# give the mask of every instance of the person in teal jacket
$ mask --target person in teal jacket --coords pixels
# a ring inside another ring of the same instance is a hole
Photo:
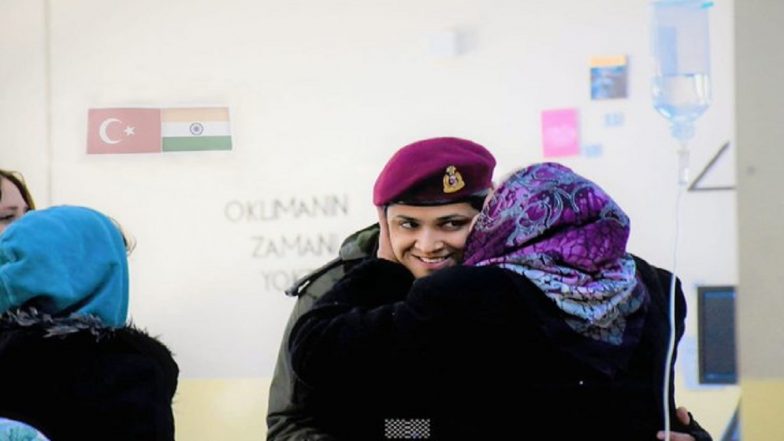
[[[60,206],[29,212],[11,224],[0,236],[0,417],[19,421],[34,427],[51,440],[173,441],[174,437],[173,397],[176,391],[179,369],[168,348],[154,337],[128,323],[129,281],[127,241],[114,221],[101,213],[85,207]]]

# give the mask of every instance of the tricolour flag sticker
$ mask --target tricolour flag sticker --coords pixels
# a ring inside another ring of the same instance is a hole
[[[228,108],[222,107],[218,108],[175,108],[161,109],[161,125],[162,147],[163,152],[182,151],[231,150],[232,147]]]
[[[161,151],[161,140],[160,109],[138,108],[112,108],[108,109],[89,109],[88,118],[87,154],[136,153],[157,153]]]
[[[184,151],[232,150],[228,107],[214,108],[105,108],[88,110],[87,154],[134,153],[152,153]]]

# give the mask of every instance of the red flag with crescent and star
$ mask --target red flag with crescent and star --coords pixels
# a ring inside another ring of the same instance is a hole
[[[156,153],[161,152],[161,109],[139,108],[104,108],[102,109],[89,109],[88,118],[87,154],[136,153]]]

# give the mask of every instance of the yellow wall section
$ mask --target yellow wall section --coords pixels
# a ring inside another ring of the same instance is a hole
[[[768,380],[759,380],[743,379],[741,383],[743,397],[741,401],[741,414],[740,418],[741,430],[741,436],[744,441],[779,441],[784,440],[784,379]]]
[[[208,441],[221,440],[244,441],[259,441],[266,438],[266,424],[267,400],[270,378],[253,378],[224,380],[220,379],[180,379],[177,393],[175,397],[174,408],[176,428],[176,439],[191,441]]]
[[[737,408],[741,395],[741,387],[736,385],[707,387],[695,390],[685,387],[682,375],[676,374],[675,384],[676,388],[676,405],[684,406],[691,412],[702,427],[712,435],[714,441],[720,441],[726,430]]]

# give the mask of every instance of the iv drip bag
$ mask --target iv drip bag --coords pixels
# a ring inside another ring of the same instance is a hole
[[[652,49],[655,69],[652,86],[653,104],[657,111],[671,122],[672,136],[684,143],[694,135],[693,123],[707,108],[710,102],[710,80],[708,10],[713,2],[702,0],[659,0],[653,2],[652,39]]]

